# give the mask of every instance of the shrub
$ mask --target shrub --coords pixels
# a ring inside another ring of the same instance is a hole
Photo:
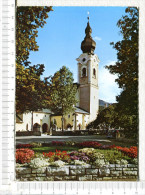
[[[30,149],[26,148],[27,149],[22,148],[20,149],[16,149],[16,155],[15,153],[16,157],[16,163],[24,164],[25,163],[29,163],[30,161],[34,156],[34,151]]]

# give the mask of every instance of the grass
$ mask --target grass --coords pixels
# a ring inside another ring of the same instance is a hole
[[[68,146],[48,146],[50,147],[46,147],[32,148],[32,150],[35,150],[33,151],[41,153],[44,152],[50,152],[50,151],[54,152],[57,150],[55,149],[62,151],[69,151],[78,150],[79,148],[78,147]]]

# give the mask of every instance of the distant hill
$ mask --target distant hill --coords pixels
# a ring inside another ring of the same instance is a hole
[[[113,103],[110,103],[103,100],[100,100],[99,98],[99,106],[106,107],[106,103],[107,105],[107,107]]]

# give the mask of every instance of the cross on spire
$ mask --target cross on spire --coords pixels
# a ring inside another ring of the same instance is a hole
[[[88,16],[87,18],[89,23],[89,12],[87,12]]]

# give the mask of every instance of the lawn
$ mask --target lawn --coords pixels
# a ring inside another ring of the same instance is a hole
[[[54,152],[57,150],[55,149],[62,151],[69,151],[78,150],[79,148],[75,146],[76,147],[70,146],[51,146],[47,147],[42,147],[34,148],[32,149],[36,152],[42,153],[43,152],[51,152],[49,151]]]

